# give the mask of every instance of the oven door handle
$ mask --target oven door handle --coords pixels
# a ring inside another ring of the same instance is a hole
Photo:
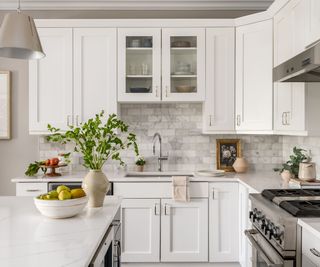
[[[262,258],[266,263],[268,267],[283,267],[283,264],[276,264],[272,263],[261,247],[258,243],[253,237],[253,235],[258,233],[256,230],[252,229],[250,230],[245,230],[245,234],[250,241],[252,245],[260,254]]]

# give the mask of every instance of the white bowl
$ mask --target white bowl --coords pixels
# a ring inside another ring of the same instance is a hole
[[[65,200],[41,200],[43,199],[34,198],[34,202],[36,207],[40,212],[43,215],[47,217],[52,218],[59,219],[72,217],[76,215],[82,211],[86,205],[88,201],[88,197],[86,195],[85,197],[73,199]]]

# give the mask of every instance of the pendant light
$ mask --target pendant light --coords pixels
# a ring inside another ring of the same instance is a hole
[[[4,18],[0,30],[0,57],[4,57],[22,59],[42,59],[45,55],[42,48],[36,28],[33,18],[29,16],[22,13],[20,9],[20,0],[19,0],[17,12],[11,13],[7,13]]]

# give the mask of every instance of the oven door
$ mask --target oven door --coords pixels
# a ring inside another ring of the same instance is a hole
[[[245,230],[245,234],[249,240],[252,246],[252,267],[295,267],[295,260],[286,260],[282,258],[279,254],[267,240],[260,234],[258,230],[254,229],[249,230]]]

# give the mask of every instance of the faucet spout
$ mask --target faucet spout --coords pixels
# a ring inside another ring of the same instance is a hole
[[[159,143],[159,148],[158,165],[158,171],[161,172],[162,170],[162,161],[167,160],[168,160],[168,156],[163,156],[162,153],[162,139],[160,134],[156,132],[153,137],[153,155],[157,154],[156,153],[155,144],[156,146],[156,142],[158,139]]]

